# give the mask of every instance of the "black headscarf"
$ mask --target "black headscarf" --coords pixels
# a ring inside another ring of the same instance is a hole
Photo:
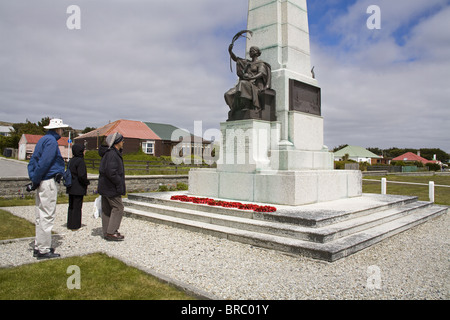
[[[84,156],[83,151],[84,153],[85,147],[83,145],[75,144],[72,147],[72,152],[74,157],[79,157],[83,158]]]

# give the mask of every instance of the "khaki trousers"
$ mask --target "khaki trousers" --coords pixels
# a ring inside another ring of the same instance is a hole
[[[58,191],[56,183],[54,179],[49,179],[41,182],[39,187],[36,190],[36,196],[35,219],[36,217],[35,228],[36,232],[35,239],[35,248],[42,254],[48,253],[50,251],[52,240],[52,230],[54,223],[56,211],[57,197],[57,191]]]
[[[103,235],[106,236],[106,234],[114,234],[119,229],[124,212],[124,207],[121,196],[114,197],[110,197],[102,196],[102,223]]]

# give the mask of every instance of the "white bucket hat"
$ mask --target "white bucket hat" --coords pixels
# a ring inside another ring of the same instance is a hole
[[[49,124],[48,126],[44,126],[44,128],[48,130],[53,129],[62,128],[66,128],[70,126],[65,124],[64,124],[62,119],[51,119]]]

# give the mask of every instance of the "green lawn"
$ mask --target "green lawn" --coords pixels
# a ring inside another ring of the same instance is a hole
[[[194,300],[194,297],[135,268],[129,266],[118,260],[101,253],[84,256],[51,260],[35,263],[13,268],[0,269],[0,300]],[[80,289],[69,289],[68,285],[76,284],[75,272],[68,270],[69,266],[79,266],[79,278]]]
[[[0,240],[33,237],[35,234],[35,225],[26,220],[19,217],[15,216],[8,212],[0,209]]]
[[[392,175],[384,176],[387,180],[387,194],[400,195],[405,195],[418,196],[420,201],[429,201],[429,189],[428,185],[429,181],[434,181],[435,185],[445,185],[450,186],[450,176],[414,176]],[[379,180],[380,182],[367,181],[363,181],[363,193],[381,193],[381,181],[382,176],[364,176],[363,179],[368,179]],[[435,186],[435,203],[437,204],[450,206],[450,188],[446,187],[441,187]],[[426,184],[426,186],[393,183],[389,183],[389,181],[419,183]]]

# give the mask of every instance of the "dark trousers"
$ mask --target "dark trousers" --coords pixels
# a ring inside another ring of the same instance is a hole
[[[81,228],[82,213],[83,197],[85,196],[74,195],[70,195],[69,193],[69,204],[68,211],[67,228],[70,229],[77,229]]]

